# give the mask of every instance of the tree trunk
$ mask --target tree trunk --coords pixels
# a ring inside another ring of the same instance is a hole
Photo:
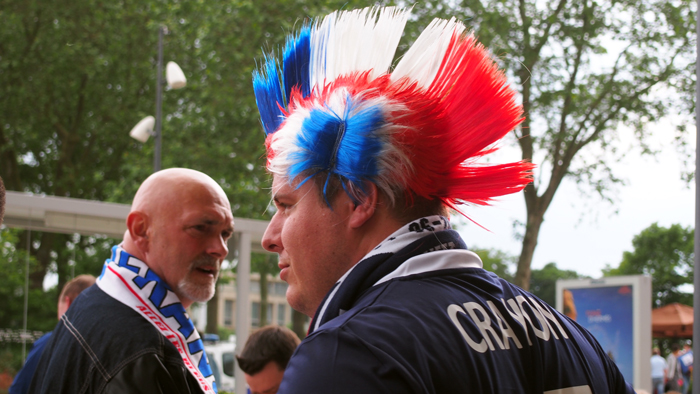
[[[218,280],[217,282],[217,290],[214,294],[213,298],[208,301],[206,306],[207,310],[206,329],[205,328],[206,333],[218,334],[218,307],[219,301]]]
[[[515,284],[525,290],[529,290],[530,284],[531,268],[531,264],[538,241],[539,232],[543,221],[544,212],[532,212],[528,209],[527,221],[525,234],[522,243],[522,248],[520,256],[518,260],[516,274],[514,280]]]
[[[297,310],[292,309],[292,329],[297,335],[300,339],[304,339],[306,336],[306,331],[304,327],[306,319],[306,316],[300,312],[296,311]]]
[[[268,254],[265,258],[265,263],[260,265],[260,281],[259,279],[260,287],[260,327],[263,327],[270,323],[267,320],[268,304],[268,272],[269,264],[271,256]]]

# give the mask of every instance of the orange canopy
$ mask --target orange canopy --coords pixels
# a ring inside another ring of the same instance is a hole
[[[658,308],[652,310],[652,335],[656,338],[692,338],[693,334],[693,308],[689,306],[677,303],[674,303]]]

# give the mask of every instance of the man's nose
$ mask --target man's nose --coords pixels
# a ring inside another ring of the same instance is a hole
[[[282,220],[278,219],[278,215],[275,214],[266,229],[261,242],[263,248],[268,251],[278,253],[282,250],[281,237],[281,224]]]

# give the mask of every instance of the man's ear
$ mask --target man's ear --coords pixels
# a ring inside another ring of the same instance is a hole
[[[147,215],[139,211],[133,211],[128,214],[126,222],[128,231],[132,242],[143,251],[148,251],[148,235],[149,219]]]
[[[355,204],[352,212],[349,218],[349,225],[353,228],[358,228],[365,224],[370,219],[373,217],[376,211],[378,200],[378,191],[376,185],[371,182],[366,182],[365,189],[366,194],[360,202],[359,204]]]

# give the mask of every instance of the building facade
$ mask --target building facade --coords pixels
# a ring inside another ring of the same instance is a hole
[[[292,326],[292,309],[286,299],[286,292],[288,284],[277,277],[267,275],[267,306],[265,322],[266,325]],[[217,287],[217,295],[218,321],[217,326],[230,330],[236,331],[236,311],[237,299],[235,274],[231,274],[227,281],[221,280]],[[260,273],[251,273],[250,279],[249,308],[250,312],[247,323],[250,329],[255,329],[261,327],[262,320]],[[190,309],[190,314],[197,329],[201,332],[205,332],[207,316],[207,308],[205,303],[194,303]]]
[[[273,324],[283,326],[291,326],[291,308],[286,300],[286,292],[288,284],[277,277],[267,276],[267,304],[266,321],[268,325]],[[234,277],[227,283],[219,285],[217,289],[218,297],[218,326],[230,329],[235,330],[236,326],[235,315],[236,317],[236,282]],[[261,300],[260,277],[260,273],[251,273],[251,277],[249,299],[251,312],[249,316],[248,325],[253,329],[261,326]]]

